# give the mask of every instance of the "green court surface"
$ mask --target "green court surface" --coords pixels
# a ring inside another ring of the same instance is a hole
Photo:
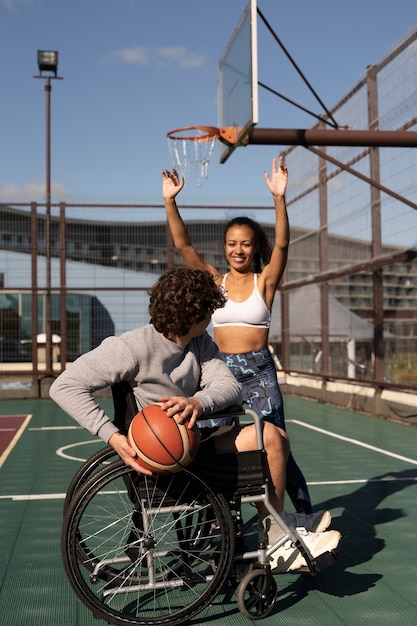
[[[314,577],[306,574],[276,575],[279,593],[274,612],[259,624],[286,626],[336,626],[340,625],[413,626],[417,625],[417,596],[415,590],[417,574],[417,544],[415,528],[417,513],[417,428],[403,423],[387,421],[304,400],[286,397],[287,426],[294,454],[308,481],[315,508],[328,508],[333,514],[332,527],[340,530],[343,536],[337,561],[333,566]],[[6,433],[8,421],[14,424],[12,416],[32,416],[19,431],[0,461],[0,592],[1,622],[8,626],[100,626],[105,622],[95,619],[76,597],[67,582],[60,560],[60,534],[63,500],[68,483],[82,461],[100,446],[100,442],[81,429],[49,400],[1,401],[0,412],[0,427]],[[193,620],[191,624],[230,625],[242,626],[250,622],[237,609],[235,589],[229,585],[211,606]]]

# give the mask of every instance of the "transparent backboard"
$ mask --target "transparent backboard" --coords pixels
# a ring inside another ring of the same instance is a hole
[[[258,95],[257,40],[257,5],[256,0],[250,0],[225,49],[218,63],[218,125],[222,136],[232,142],[229,145],[219,140],[219,157],[220,163],[225,163],[236,147],[243,145],[248,134],[258,121]]]

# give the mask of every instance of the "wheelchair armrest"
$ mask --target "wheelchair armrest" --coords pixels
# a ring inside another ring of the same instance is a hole
[[[240,421],[239,418],[245,415],[250,416],[255,424],[258,450],[263,450],[263,433],[262,422],[257,414],[251,409],[245,408],[241,405],[232,405],[222,410],[211,412],[204,415],[204,419],[207,419],[225,416],[229,417],[234,416],[234,425],[239,425]]]
[[[232,405],[224,409],[208,413],[204,416],[205,418],[207,414],[210,418],[213,417],[217,417],[225,415],[225,416],[236,415],[241,415],[245,413],[245,412],[244,408],[240,405]]]

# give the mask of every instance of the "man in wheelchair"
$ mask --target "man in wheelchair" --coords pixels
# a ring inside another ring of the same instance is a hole
[[[213,418],[209,415],[241,402],[239,384],[221,357],[217,347],[206,331],[213,311],[225,305],[225,297],[208,272],[179,268],[163,274],[150,292],[150,323],[141,328],[126,332],[118,337],[108,337],[99,346],[80,357],[55,380],[50,390],[50,397],[84,428],[111,445],[124,462],[138,472],[147,473],[139,464],[125,434],[126,429],[115,424],[95,400],[94,392],[127,380],[132,388],[139,410],[150,404],[159,402],[168,415],[183,423],[198,424],[203,437],[201,447],[216,454],[251,451],[258,449],[255,425],[234,426],[232,417]],[[269,501],[288,527],[295,530],[314,557],[337,548],[341,535],[335,530],[325,531],[331,521],[330,512],[323,511],[307,515],[286,512],[284,508],[285,470],[290,447],[286,432],[266,421],[263,425],[263,441],[270,477],[269,488]],[[272,554],[271,566],[277,573],[306,568],[306,560],[289,539]],[[276,544],[286,533],[261,502],[258,506],[260,516],[268,536],[268,545]]]

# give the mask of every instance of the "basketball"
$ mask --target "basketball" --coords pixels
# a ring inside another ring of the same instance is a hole
[[[178,472],[194,459],[198,450],[200,442],[200,435],[197,427],[190,428],[186,425],[177,423],[175,419],[167,415],[166,411],[162,410],[160,405],[148,405],[133,418],[128,431],[128,439],[131,446],[136,452],[139,464],[146,469],[159,474]]]

